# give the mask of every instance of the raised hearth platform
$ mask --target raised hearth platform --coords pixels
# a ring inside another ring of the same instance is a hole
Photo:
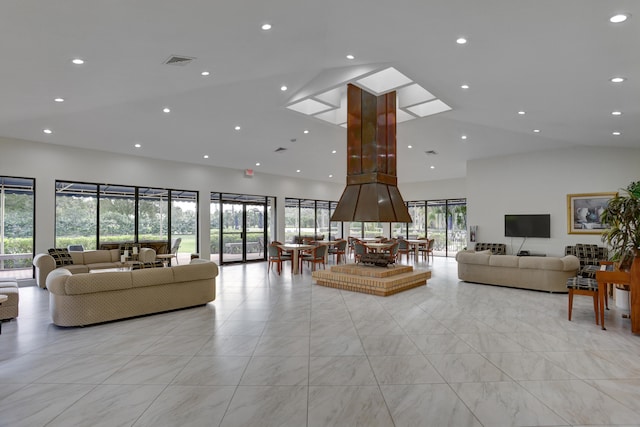
[[[419,286],[426,285],[427,279],[431,278],[431,271],[426,270],[414,271],[413,266],[397,265],[393,267],[378,267],[355,264],[332,266],[330,270],[323,270],[313,271],[312,276],[318,285],[381,296],[387,296]]]

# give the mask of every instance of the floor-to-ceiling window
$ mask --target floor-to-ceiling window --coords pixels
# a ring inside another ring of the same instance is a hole
[[[343,223],[330,220],[338,202],[304,199],[286,198],[285,203],[285,238],[287,242],[293,242],[303,237],[322,238],[325,240],[333,240],[342,238],[343,234]]]
[[[32,263],[34,247],[35,201],[35,180],[28,178],[21,178],[0,176],[0,277],[6,277],[29,278],[33,277]]]
[[[56,181],[56,192],[55,242],[57,247],[66,247],[70,245],[82,245],[85,250],[99,249],[101,244],[120,242],[167,242],[166,247],[168,251],[172,241],[180,237],[182,241],[178,251],[178,258],[182,254],[181,262],[188,261],[189,254],[197,251],[198,192],[157,188]]]

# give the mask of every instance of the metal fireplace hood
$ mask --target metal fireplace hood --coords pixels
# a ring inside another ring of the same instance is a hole
[[[396,153],[396,91],[390,92],[378,97],[350,83],[347,94],[347,171],[346,186],[330,221],[401,222],[413,222],[397,186]]]

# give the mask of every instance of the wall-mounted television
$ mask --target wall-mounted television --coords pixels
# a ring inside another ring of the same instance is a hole
[[[550,214],[505,214],[505,237],[511,237],[540,238],[550,238]]]

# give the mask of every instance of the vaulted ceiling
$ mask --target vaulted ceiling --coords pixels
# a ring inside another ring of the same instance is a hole
[[[397,130],[399,183],[464,177],[468,159],[557,148],[592,146],[640,148],[640,3],[636,0],[398,0],[394,2],[375,0],[134,0],[91,1],[87,0],[4,0],[0,6],[0,136],[204,165],[255,170],[256,177],[263,173],[343,183],[346,172],[346,130],[341,126],[285,108],[319,85],[331,90],[362,69],[365,76],[372,70],[391,66],[450,106],[452,110],[400,123]],[[181,65],[164,64],[172,56],[194,58]],[[608,18],[621,12],[630,16],[624,23],[612,23]],[[620,84],[609,81],[613,77],[625,78]],[[74,58],[85,60],[83,65],[72,64]],[[464,36],[466,44],[455,42]]]

